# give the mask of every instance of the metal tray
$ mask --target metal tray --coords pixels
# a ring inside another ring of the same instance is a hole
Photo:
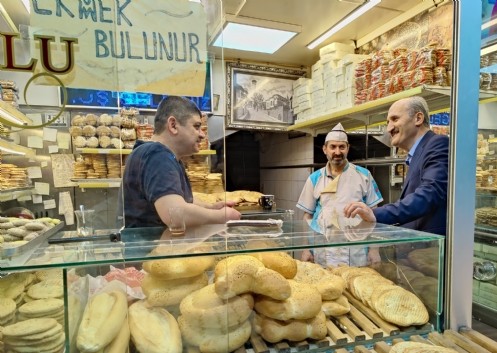
[[[0,249],[0,259],[4,259],[9,258],[20,256],[35,249],[44,242],[50,237],[60,231],[66,224],[62,221],[58,224],[38,236],[27,243],[23,245],[16,247],[4,249]]]

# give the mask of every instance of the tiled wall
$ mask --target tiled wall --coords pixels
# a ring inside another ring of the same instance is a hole
[[[263,135],[260,140],[261,192],[268,194],[274,194],[277,208],[291,210],[295,210],[295,219],[302,219],[303,213],[295,207],[306,179],[312,171],[311,167],[297,168],[263,169],[265,167],[289,166],[300,165],[307,165],[313,163],[313,137],[308,135],[296,138],[289,138],[286,133],[269,133]]]
[[[483,281],[473,280],[473,301],[493,309],[493,310],[497,311],[497,277],[489,281]],[[496,267],[497,265],[497,247],[494,245],[490,245],[479,243],[474,243],[474,261],[480,261],[478,262],[489,261],[493,262]]]

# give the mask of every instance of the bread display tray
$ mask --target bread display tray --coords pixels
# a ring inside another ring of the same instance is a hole
[[[20,256],[35,249],[49,238],[61,230],[65,225],[64,221],[60,223],[49,229],[35,238],[31,240],[25,244],[17,247],[8,248],[4,249],[4,248],[0,249],[0,259],[6,259],[14,257]]]

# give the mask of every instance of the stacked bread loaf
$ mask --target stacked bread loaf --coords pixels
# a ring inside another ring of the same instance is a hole
[[[214,258],[210,256],[197,256],[199,257],[165,259],[149,261],[143,263],[143,268],[147,273],[142,282],[142,289],[147,298],[148,304],[152,306],[169,307],[179,305],[182,299],[194,291],[206,286],[208,282],[207,270],[213,267],[214,263]],[[163,246],[159,246],[152,251],[151,255],[163,255],[172,254],[172,251],[178,251],[177,248]],[[193,253],[203,251],[199,248],[195,248],[187,251]]]
[[[214,284],[211,284],[192,293],[183,299],[180,305],[181,316],[178,317],[178,323],[182,334],[186,342],[190,345],[199,347],[200,352],[207,352],[211,353],[224,352],[230,352],[235,350],[242,346],[249,339],[251,332],[251,325],[249,319],[252,312],[253,304],[253,300],[252,295],[248,293],[237,295],[226,300],[221,299],[216,293]]]
[[[345,281],[340,277],[326,270],[317,264],[296,260],[298,266],[298,270],[294,280],[300,283],[315,286],[321,295],[322,301],[322,310],[326,316],[334,316],[334,317],[346,314],[350,311],[350,306],[347,299],[343,294],[345,287]]]
[[[416,295],[385,278],[379,273],[372,268],[364,267],[354,267],[342,266],[337,268],[333,269],[334,273],[340,275],[345,281],[348,289],[352,295],[377,312],[378,315],[383,319],[394,324],[401,326],[420,325],[428,322],[429,316],[428,312],[424,304]]]

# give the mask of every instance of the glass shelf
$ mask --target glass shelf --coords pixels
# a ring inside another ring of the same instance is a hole
[[[109,235],[103,235],[99,241],[70,242],[56,245],[43,245],[36,249],[28,261],[19,261],[15,258],[10,259],[8,268],[1,268],[2,271],[26,270],[55,267],[71,267],[130,262],[137,262],[160,258],[177,258],[214,255],[243,254],[253,252],[280,250],[291,251],[311,248],[320,248],[357,245],[423,242],[435,242],[442,250],[445,237],[393,226],[364,222],[356,226],[344,226],[344,231],[328,227],[325,233],[313,231],[304,220],[284,221],[280,234],[274,237],[268,237],[267,230],[261,229],[241,234],[230,234],[225,224],[205,225],[188,229],[184,237],[173,237],[166,228],[131,228],[121,231],[121,242],[109,242]],[[151,255],[151,251],[159,245],[171,249],[171,254]],[[104,253],[108,256],[99,260],[97,255]],[[201,249],[200,253],[188,251],[195,248]],[[248,247],[249,242],[257,245]],[[49,256],[53,252],[57,253],[53,256]],[[101,235],[106,231],[100,230]]]

